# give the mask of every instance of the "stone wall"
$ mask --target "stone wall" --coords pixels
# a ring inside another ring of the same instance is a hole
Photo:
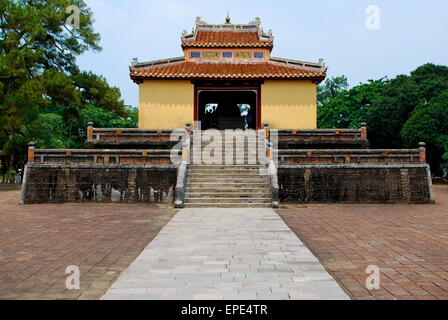
[[[24,182],[22,188],[21,203],[25,204],[38,203],[91,202],[172,202],[177,175],[176,165],[152,164],[141,165],[135,164],[96,164],[92,163],[84,164],[68,164],[54,163],[44,164],[28,163],[25,169]]]
[[[432,186],[429,166],[425,163],[421,164],[337,164],[279,165],[278,174],[280,202],[301,203],[314,202],[318,203],[333,202],[372,203],[433,203]]]

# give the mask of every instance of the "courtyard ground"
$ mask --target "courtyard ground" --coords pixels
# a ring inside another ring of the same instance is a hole
[[[109,289],[118,277],[137,257],[175,213],[172,208],[163,206],[132,204],[54,204],[19,206],[19,190],[0,188],[0,299],[98,299]],[[294,231],[351,298],[358,299],[448,299],[448,185],[435,185],[434,189],[437,205],[324,204],[303,206],[284,206],[277,211],[287,224]],[[377,265],[381,271],[381,290],[365,290],[366,269],[367,265]],[[65,286],[67,265],[78,265],[81,272],[81,290],[67,290]]]
[[[307,206],[285,205],[277,211],[287,224],[319,259],[326,269],[339,283],[352,299],[448,299],[448,185],[434,185],[434,192],[437,203],[433,205],[367,204],[315,204]],[[368,275],[365,271],[368,265],[377,265],[380,269],[380,290],[366,290],[365,281]]]
[[[175,212],[171,207],[151,205],[127,204],[66,204],[18,205],[20,191],[11,186],[3,186],[0,190],[0,299],[99,299],[119,276],[157,234],[162,227],[171,219]],[[65,269],[70,265],[77,265],[81,271],[80,290],[66,290],[65,281],[68,276]]]

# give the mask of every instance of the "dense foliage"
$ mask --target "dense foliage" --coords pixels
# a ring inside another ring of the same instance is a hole
[[[431,64],[426,64],[413,71],[408,75],[400,75],[392,79],[386,79],[372,80],[349,89],[339,86],[341,82],[340,77],[329,79],[319,86],[318,121],[319,127],[326,128],[357,128],[362,121],[368,124],[369,139],[373,148],[397,148],[408,147],[415,148],[420,140],[427,143],[428,160],[435,174],[441,175],[444,168],[448,168],[448,67]],[[323,99],[320,97],[328,97],[330,94],[330,98]]]
[[[61,147],[80,147],[82,141],[81,137],[87,121],[92,120],[96,121],[95,125],[116,123],[122,126],[135,126],[135,112],[124,106],[119,89],[109,86],[103,77],[79,69],[76,63],[76,57],[89,50],[100,51],[99,35],[94,32],[92,25],[92,13],[82,0],[0,0],[0,149],[8,156],[3,161],[3,168],[17,169],[23,166],[28,141],[35,141],[38,147],[56,148]],[[79,7],[79,28],[73,28],[65,23],[68,17],[67,8],[72,5]]]

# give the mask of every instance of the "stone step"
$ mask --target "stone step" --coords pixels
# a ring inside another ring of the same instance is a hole
[[[201,164],[205,166],[210,165],[218,165],[223,166],[227,165],[231,166],[236,165],[263,165],[264,163],[265,162],[259,160],[253,159],[250,160],[246,159],[240,160],[242,159],[233,159],[229,161],[230,160],[220,159],[219,158],[215,160],[210,160],[209,163],[208,163],[203,160],[203,164]]]
[[[254,144],[246,145],[248,144],[237,146],[227,146],[224,144],[212,144],[214,145],[206,144],[196,144],[191,146],[192,149],[199,149],[198,147],[203,150],[206,148],[211,150],[231,150],[244,151],[261,152],[264,148],[264,147],[260,145]]]
[[[261,162],[249,163],[255,160],[260,153],[249,151],[245,148],[236,147],[231,158],[235,163],[229,164],[225,162],[226,158],[225,149],[217,151],[224,152],[218,158],[223,160],[223,164],[190,164],[188,168],[184,203],[186,207],[200,207],[204,208],[208,207],[227,208],[249,207],[264,208],[271,207],[271,193],[268,176],[259,174],[267,166]],[[241,161],[242,159],[243,163],[236,163]]]
[[[234,198],[241,199],[262,198],[266,198],[270,199],[271,198],[271,194],[267,192],[253,192],[249,193],[235,192],[186,192],[185,197],[185,199],[209,198],[229,198],[227,199]]]
[[[193,187],[194,188],[202,187],[207,188],[211,188],[222,187],[240,189],[246,188],[261,187],[265,188],[268,187],[268,183],[264,182],[218,182],[220,183],[209,181],[204,182],[202,181],[196,181],[190,182],[192,181],[187,181],[186,187],[189,188]]]
[[[249,193],[253,194],[258,193],[269,193],[269,195],[271,191],[269,187],[259,186],[261,187],[245,188],[241,188],[235,189],[237,188],[221,187],[207,187],[209,186],[202,187],[198,186],[198,187],[194,186],[196,187],[187,187],[186,189],[186,193],[235,193],[242,194]]]
[[[191,164],[188,166],[188,170],[198,169],[209,170],[239,170],[254,169],[265,168],[266,166],[267,165],[261,164],[228,164],[230,165],[222,164],[215,164],[211,165],[205,164]]]
[[[250,151],[248,152],[240,151],[242,152],[234,152],[223,150],[217,150],[209,152],[206,152],[203,150],[199,151],[195,151],[200,153],[201,158],[209,157],[210,158],[216,157],[243,158],[241,157],[250,158],[258,157],[261,158],[265,158],[265,156],[264,152],[262,153],[258,153]],[[194,150],[190,153],[193,155],[196,154]]]
[[[214,174],[212,175],[187,175],[187,181],[194,182],[198,181],[207,182],[209,181],[222,182],[268,182],[268,177],[267,176],[257,175],[247,175],[243,176],[243,175],[236,176],[220,175]]]
[[[257,172],[252,174],[247,175],[243,172],[239,173],[231,172],[233,173],[227,172],[201,172],[199,173],[189,173],[187,174],[187,178],[204,178],[211,179],[218,178],[216,179],[227,178],[239,179],[254,178],[268,178],[268,176],[266,175],[262,175]]]
[[[185,207],[188,208],[268,208],[272,207],[272,203],[185,203]]]
[[[246,154],[242,154],[238,155],[234,154],[233,155],[227,154],[224,152],[222,152],[222,153],[215,156],[214,154],[208,155],[207,156],[201,155],[201,159],[212,159],[210,160],[217,159],[261,159],[265,159],[262,157],[258,156],[255,154],[249,154],[251,155]],[[193,156],[194,152],[192,155]]]
[[[260,153],[264,150],[260,148],[255,147],[257,146],[252,146],[240,147],[236,148],[221,146],[214,146],[213,148],[206,145],[202,145],[200,149],[203,150],[202,151],[206,148],[208,149],[206,150],[215,151],[221,150],[223,151],[228,150],[228,151],[232,150],[235,152],[242,152],[240,153],[247,152],[253,152],[255,153],[260,152]],[[195,150],[199,149],[197,146],[192,146],[192,150],[197,149]]]
[[[200,204],[207,203],[259,203],[271,203],[271,202],[270,198],[234,198],[235,197],[229,198],[222,197],[218,198],[212,198],[202,197],[204,198],[185,199],[184,203],[202,203]]]
[[[203,140],[201,144],[193,142],[191,145],[195,146],[199,145],[204,146],[217,146],[239,148],[247,148],[248,146],[252,146],[256,145],[265,146],[264,141],[257,143],[257,141],[256,140],[252,140],[248,143],[247,138],[243,143],[239,141],[238,142],[234,140],[233,145],[231,142],[228,146],[224,141],[215,143],[216,142],[204,142]]]
[[[255,154],[253,155],[260,154],[262,157],[265,153],[265,151],[259,151],[256,149],[249,149],[251,150],[245,149],[233,149],[219,148],[207,149],[205,152],[205,148],[200,148],[202,149],[196,148],[197,149],[191,148],[192,153],[197,152],[205,153],[207,151],[208,154],[221,153],[221,154],[232,153],[235,155],[237,154],[241,155],[246,154]]]
[[[257,144],[264,145],[264,139],[256,138],[249,138],[237,137],[239,138],[234,138],[232,143],[232,139],[228,139],[228,144],[235,146],[243,146],[243,142],[244,140],[244,145],[253,144]],[[192,139],[192,144],[195,144],[200,145],[198,144],[207,145],[226,145],[226,140],[224,137],[221,139],[217,139],[217,141],[216,142],[212,140],[207,140],[201,139],[201,141],[200,142],[198,138],[196,140]]]
[[[222,149],[207,150],[207,152],[203,149],[198,150],[198,149],[195,150],[191,150],[191,154],[194,154],[198,152],[203,156],[207,155],[210,156],[214,156],[215,154],[225,156],[225,155],[230,156],[231,153],[234,156],[246,156],[247,158],[248,154],[250,157],[259,155],[261,157],[265,156],[264,152],[257,153],[259,152],[253,151],[243,151],[245,150],[238,151],[234,151]]]
[[[205,174],[210,175],[243,175],[257,175],[260,173],[260,169],[229,169],[210,169],[202,168],[200,169],[194,169],[188,170],[188,175],[197,175],[195,174],[201,175]]]

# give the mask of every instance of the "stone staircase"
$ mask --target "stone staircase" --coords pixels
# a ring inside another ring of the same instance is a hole
[[[233,160],[231,164],[227,164],[225,161],[226,148],[224,142],[222,145],[222,160],[221,164],[196,164],[192,163],[188,167],[184,203],[184,207],[209,207],[232,208],[240,207],[259,208],[266,208],[272,206],[269,178],[267,175],[260,174],[260,169],[266,168],[264,164],[260,164],[257,158],[255,149],[249,151],[247,142],[243,145],[233,146]],[[254,164],[249,164],[249,159],[257,160]],[[238,160],[237,154],[245,155]],[[193,145],[192,152],[198,152]],[[203,149],[208,143],[202,143]]]

